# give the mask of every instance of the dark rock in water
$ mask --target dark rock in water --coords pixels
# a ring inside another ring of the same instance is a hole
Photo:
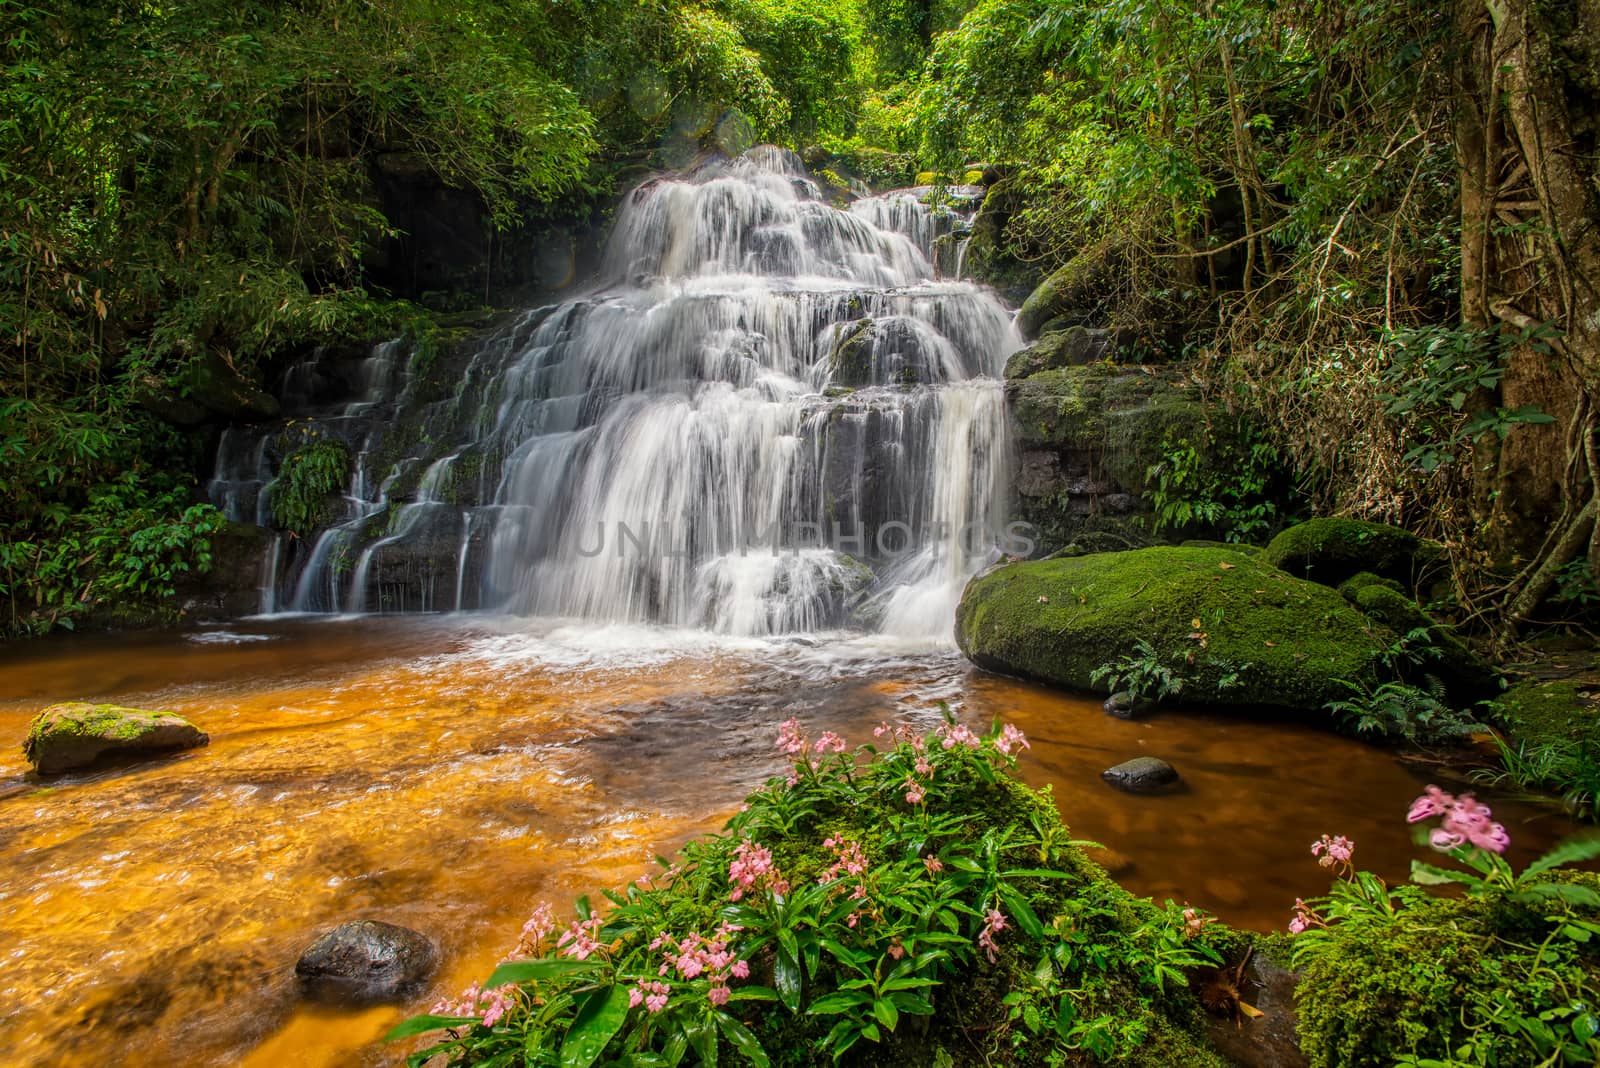
[[[168,713],[83,702],[70,702],[49,707],[40,712],[31,723],[23,745],[24,754],[40,773],[52,774],[90,765],[103,756],[137,756],[208,745],[208,735],[181,717]]]
[[[1131,719],[1142,718],[1155,710],[1157,703],[1153,700],[1136,698],[1130,692],[1122,691],[1113,694],[1104,701],[1103,708],[1107,714],[1120,719]]]
[[[1135,758],[1106,770],[1102,774],[1102,778],[1113,786],[1131,793],[1149,793],[1162,792],[1178,784],[1180,780],[1177,771],[1165,761],[1149,756]]]
[[[306,994],[325,1000],[365,1003],[400,999],[415,991],[432,973],[437,961],[437,951],[431,940],[414,930],[378,921],[364,920],[344,924],[318,938],[301,956],[294,971]]]

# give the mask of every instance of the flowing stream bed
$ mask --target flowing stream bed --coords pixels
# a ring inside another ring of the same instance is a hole
[[[397,1063],[401,1051],[378,1042],[398,1019],[488,973],[540,899],[569,910],[573,896],[630,881],[693,833],[717,828],[749,791],[781,768],[771,741],[787,716],[862,744],[882,719],[935,724],[943,701],[974,728],[1011,720],[1033,741],[1022,774],[1033,785],[1049,785],[1075,835],[1103,843],[1127,859],[1120,879],[1137,892],[1194,902],[1245,928],[1282,928],[1294,899],[1327,888],[1307,848],[1324,831],[1353,837],[1361,865],[1400,881],[1414,851],[1402,817],[1426,778],[1382,751],[1309,726],[1173,712],[1139,723],[1108,718],[1094,702],[986,674],[935,643],[827,634],[756,639],[638,626],[571,625],[482,617],[245,620],[226,629],[42,641],[4,652],[0,723],[0,1008],[9,1064],[332,1065]],[[52,701],[83,698],[178,711],[211,733],[210,746],[166,761],[40,780],[27,773],[18,747],[31,714]],[[442,969],[415,1004],[350,1012],[301,1004],[292,978],[296,956],[322,930],[352,918],[378,918],[423,930],[442,945]],[[1103,768],[1144,753],[1169,759],[1185,777],[1187,791],[1162,798],[1125,796],[1099,780]],[[1548,810],[1495,800],[1519,865],[1573,828]]]

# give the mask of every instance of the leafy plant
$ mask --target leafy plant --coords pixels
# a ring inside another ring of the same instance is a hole
[[[349,478],[351,459],[348,446],[342,441],[323,437],[313,430],[283,458],[276,478],[263,489],[269,495],[273,521],[278,527],[303,535],[323,524],[327,517],[330,498],[344,488]]]
[[[1197,528],[1214,531],[1227,542],[1251,542],[1263,538],[1281,521],[1281,508],[1290,494],[1282,486],[1285,461],[1276,445],[1260,436],[1248,422],[1240,420],[1234,433],[1220,433],[1208,427],[1205,441],[1197,445],[1185,440],[1163,442],[1162,459],[1146,470],[1147,492],[1153,510],[1148,520],[1154,533],[1177,532]]]
[[[1390,681],[1372,685],[1339,680],[1353,695],[1348,698],[1327,703],[1324,708],[1340,718],[1354,733],[1421,744],[1438,744],[1460,739],[1484,728],[1470,714],[1457,710],[1446,701],[1443,684],[1430,675],[1427,689],[1403,682]]]
[[[1158,909],[1125,893],[1079,855],[1048,801],[1018,785],[1010,774],[1027,739],[1009,725],[982,737],[950,719],[929,736],[884,724],[876,733],[890,743],[849,752],[834,733],[808,738],[792,719],[781,727],[779,747],[795,761],[788,773],[754,794],[722,834],[691,841],[661,875],[606,895],[611,907],[602,915],[583,898],[564,932],[547,904],[535,911],[512,958],[485,981],[396,1029],[393,1037],[431,1036],[407,1063],[419,1066],[438,1056],[453,1064],[673,1065],[686,1062],[809,1063],[853,1057],[861,1044],[878,1045],[888,1061],[920,1060],[931,1050],[963,1047],[971,1037],[958,1015],[970,1011],[1018,1022],[982,1039],[1008,1063],[1060,1063],[1078,1049],[1145,1064],[1192,1063],[1201,1047],[1179,1037],[1171,1021],[1194,1009],[1189,972],[1220,960],[1212,932],[1195,910]]]
[[[1099,666],[1092,671],[1090,677],[1092,683],[1106,685],[1111,693],[1126,692],[1136,700],[1145,699],[1163,700],[1180,695],[1184,680],[1163,663],[1161,656],[1148,641],[1141,639],[1136,642],[1134,653],[1125,654],[1116,661]]]

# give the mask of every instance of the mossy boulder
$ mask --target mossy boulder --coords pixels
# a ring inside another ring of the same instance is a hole
[[[1016,352],[1008,359],[1004,375],[1009,379],[1022,379],[1042,371],[1089,364],[1104,361],[1111,355],[1113,348],[1111,332],[1082,326],[1070,326],[1060,331],[1047,333],[1033,344]]]
[[[1183,680],[1184,703],[1309,711],[1348,694],[1341,680],[1372,682],[1375,659],[1393,638],[1389,631],[1372,623],[1333,590],[1292,577],[1252,556],[1227,549],[1159,546],[1137,550],[1010,564],[980,575],[968,584],[957,613],[957,639],[963,651],[981,666],[1078,690],[1107,693],[1106,686],[1090,678],[1095,669],[1133,652],[1137,641],[1149,641],[1166,667]]]
[[[1438,622],[1389,581],[1364,572],[1373,580],[1359,583],[1355,577],[1339,586],[1339,593],[1370,619],[1382,624],[1398,635],[1409,635],[1422,630],[1427,636],[1425,641],[1412,646],[1423,659],[1422,669],[1437,676],[1458,702],[1469,704],[1495,696],[1501,691],[1500,677],[1493,667],[1469,648],[1450,626]]]
[[[1600,761],[1600,696],[1578,679],[1528,680],[1511,687],[1499,698],[1499,704],[1504,711],[1510,733],[1515,741],[1532,746],[1560,746],[1577,744]]]
[[[1161,459],[1164,446],[1169,441],[1205,442],[1206,412],[1200,399],[1190,391],[1160,375],[1096,365],[1046,370],[1009,384],[1009,399],[1020,443],[1025,449],[1035,445],[1062,453],[1092,454],[1116,491],[1140,492],[1149,467]]]
[[[42,774],[53,774],[89,765],[105,755],[141,755],[206,746],[210,737],[185,719],[170,713],[148,711],[106,704],[74,702],[51,706],[40,712],[31,723],[22,747],[26,758]]]
[[[1379,523],[1339,518],[1318,518],[1283,530],[1267,546],[1265,556],[1268,562],[1291,574],[1327,585],[1337,586],[1360,572],[1369,572],[1409,584],[1414,580],[1417,570],[1436,559],[1440,551],[1437,545],[1401,528]]]
[[[1503,897],[1461,900],[1430,898],[1414,887],[1401,887],[1407,902],[1393,923],[1338,923],[1322,933],[1297,989],[1300,1046],[1314,1068],[1395,1064],[1405,1055],[1445,1057],[1471,1039],[1478,1051],[1493,1051],[1496,1064],[1588,1063],[1542,1059],[1547,1051],[1521,1021],[1548,1013],[1563,1021],[1579,1006],[1600,996],[1600,948],[1556,933],[1564,918],[1547,916],[1557,909],[1547,901],[1520,904]],[[1600,889],[1600,874],[1560,871],[1550,881],[1580,885],[1591,893]],[[1578,904],[1573,915],[1590,923],[1600,920],[1600,910]],[[1565,1031],[1568,1022],[1551,1022],[1551,1031]]]
[[[1108,281],[1109,269],[1105,250],[1097,248],[1084,251],[1044,279],[1025,300],[1017,315],[1016,324],[1023,337],[1030,339],[1038,337],[1044,324],[1058,318],[1080,323],[1089,317],[1100,302],[1100,295]]]

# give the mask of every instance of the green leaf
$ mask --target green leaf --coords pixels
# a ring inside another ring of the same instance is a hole
[[[1468,874],[1439,868],[1421,861],[1412,860],[1411,880],[1420,885],[1435,885],[1460,884],[1472,887],[1481,886],[1482,880]]]
[[[814,1001],[807,1010],[807,1015],[825,1015],[849,1012],[872,1000],[870,996],[853,993],[836,993],[828,995]]]
[[[602,1053],[606,1046],[623,1025],[629,1013],[629,991],[624,985],[614,985],[594,992],[583,1004],[562,1042],[560,1054],[562,1068],[588,1068]]]
[[[774,979],[780,1001],[792,1012],[798,1012],[802,993],[803,979],[799,962],[785,949],[780,947],[775,956]]]
[[[594,971],[601,966],[598,962],[553,958],[538,958],[527,960],[506,962],[498,966],[484,984],[483,989],[490,989],[509,984],[523,984],[562,976]]]
[[[724,1012],[716,1011],[715,1016],[718,1025],[731,1044],[749,1061],[759,1068],[768,1068],[770,1061],[762,1046],[753,1033],[736,1019]]]
[[[480,1018],[425,1014],[412,1017],[402,1022],[385,1036],[385,1041],[393,1041],[414,1036],[436,1030],[467,1026],[480,1023]]]
[[[1592,859],[1600,855],[1600,833],[1592,833],[1566,839],[1529,865],[1522,874],[1522,878],[1560,867]]]

